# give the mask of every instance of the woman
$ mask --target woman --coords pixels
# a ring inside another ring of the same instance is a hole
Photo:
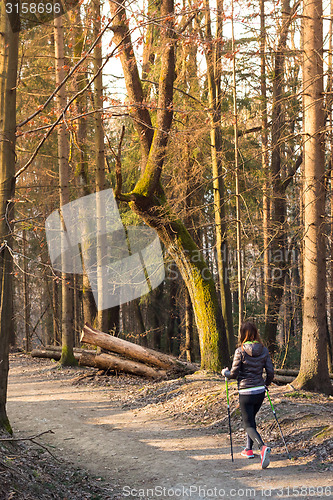
[[[274,376],[274,368],[267,348],[263,345],[257,329],[254,323],[247,321],[242,324],[240,331],[239,346],[235,351],[234,358],[231,370],[227,368],[222,370],[222,375],[230,379],[237,379],[238,383],[239,397],[240,406],[244,427],[247,433],[247,445],[240,455],[250,458],[255,457],[252,450],[254,442],[261,451],[261,468],[267,468],[270,462],[270,448],[265,445],[260,435],[256,429],[255,417],[261,406],[265,397],[265,391],[272,381]],[[266,380],[263,379],[263,371],[264,367],[266,372]]]

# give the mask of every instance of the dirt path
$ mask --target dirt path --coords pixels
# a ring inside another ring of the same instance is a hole
[[[175,498],[199,500],[215,498],[310,498],[333,498],[333,481],[331,472],[310,471],[305,465],[288,461],[284,456],[274,454],[273,449],[271,466],[265,470],[260,469],[259,455],[253,460],[242,459],[239,454],[241,447],[235,439],[235,462],[231,463],[227,436],[202,428],[179,424],[163,414],[155,414],[153,418],[135,410],[123,410],[120,405],[110,400],[108,389],[73,385],[70,379],[50,377],[51,366],[46,364],[44,370],[37,369],[36,365],[22,364],[19,359],[12,358],[10,370],[8,401],[8,413],[14,432],[25,436],[51,429],[55,433],[41,437],[42,442],[56,448],[50,448],[55,455],[71,461],[114,487],[115,498],[142,498],[146,499]]]

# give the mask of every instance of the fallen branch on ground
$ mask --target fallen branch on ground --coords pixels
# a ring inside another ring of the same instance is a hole
[[[298,376],[299,372],[299,370],[297,369],[275,369],[275,373],[280,376],[285,376],[294,377],[294,378]],[[330,373],[329,375],[332,380],[333,378],[333,373]]]
[[[49,434],[54,434],[54,430],[53,432],[50,428],[49,430],[45,431],[30,437],[20,438],[16,438],[12,437],[8,438],[2,438],[1,437],[0,442],[7,441],[23,441],[32,440],[37,438],[45,434],[51,433]]]
[[[42,448],[50,454],[56,461],[60,462],[60,461],[48,448],[48,447],[40,443],[35,441],[35,439],[43,435],[48,434],[55,434],[53,433],[55,432],[50,429],[46,431],[44,431],[31,437],[19,438],[13,438],[15,437],[7,438],[2,438],[1,437],[0,442],[11,442],[26,441],[30,441],[37,446],[41,447]]]
[[[42,358],[53,359],[57,361],[59,361],[61,357],[61,350],[41,349],[33,349],[31,353],[32,358],[33,357]],[[74,356],[77,361],[81,356],[81,354],[77,353],[74,352]]]

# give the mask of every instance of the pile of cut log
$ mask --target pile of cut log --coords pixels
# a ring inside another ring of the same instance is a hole
[[[81,366],[95,367],[104,370],[109,371],[122,372],[157,379],[165,378],[168,376],[181,376],[187,374],[193,373],[199,369],[199,365],[182,361],[172,356],[147,348],[138,345],[111,335],[101,332],[86,324],[82,330],[81,343],[88,344],[99,347],[101,350],[109,352],[98,352],[94,349],[73,348],[74,356]],[[61,357],[61,346],[47,346],[32,350],[31,357],[48,358],[58,361]]]
[[[108,352],[103,352],[99,353],[94,349],[74,348],[74,357],[79,361],[79,365],[93,367],[108,371],[122,372],[157,379],[164,378],[170,375],[178,376],[193,373],[199,369],[199,365],[182,361],[172,356],[130,342],[99,331],[86,324],[83,329],[81,337],[82,343],[96,346]],[[61,355],[61,346],[46,346],[42,348],[34,349],[30,354],[34,357],[60,359]],[[274,382],[280,384],[287,384],[292,382],[298,374],[298,370],[286,369],[275,369],[275,373]],[[333,384],[333,374],[329,374],[331,378]]]
[[[164,378],[170,375],[180,376],[186,374],[193,373],[199,369],[198,365],[182,361],[174,357],[130,342],[99,331],[86,324],[82,330],[81,341],[82,343],[96,346],[109,352],[99,353],[85,350],[80,357],[79,364],[85,366],[90,366],[105,370],[119,371],[151,378]]]

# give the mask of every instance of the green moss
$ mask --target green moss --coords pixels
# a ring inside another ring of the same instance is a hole
[[[78,365],[78,361],[75,358],[72,350],[70,349],[65,345],[63,345],[62,350],[62,354],[59,363],[62,366],[76,366]]]
[[[11,427],[10,423],[7,417],[3,417],[5,418],[0,419],[0,429],[2,429],[4,430],[11,435],[13,435],[13,431]]]
[[[289,393],[285,394],[285,397],[294,398],[301,398],[312,399],[314,396],[311,394],[304,393],[297,391],[296,391]]]
[[[332,437],[333,435],[333,427],[329,425],[327,425],[320,427],[318,430],[318,427],[313,435],[313,437],[318,441],[324,441],[324,440]]]
[[[327,394],[328,395],[333,395],[333,390],[332,385],[327,372],[327,375],[317,372],[317,363],[312,363],[309,359],[308,365],[306,370],[302,370],[302,365],[299,373],[297,377],[293,383],[293,385],[297,390],[310,391]]]
[[[129,203],[131,209],[135,212],[148,224],[155,228],[168,249],[169,253],[174,259],[186,283],[190,294],[199,336],[201,360],[201,368],[218,372],[229,363],[229,356],[227,343],[223,333],[223,325],[220,321],[221,313],[213,277],[200,251],[184,225],[177,215],[172,213],[166,201],[162,186],[158,193],[147,199],[151,180],[148,166],[149,160],[145,172],[136,185],[132,193],[136,195],[136,200]],[[153,215],[156,209],[160,213],[157,223],[155,218],[148,213],[150,208]]]

